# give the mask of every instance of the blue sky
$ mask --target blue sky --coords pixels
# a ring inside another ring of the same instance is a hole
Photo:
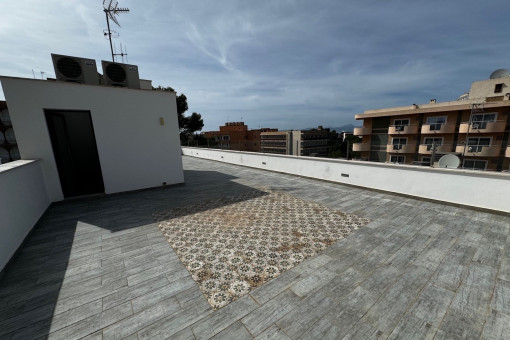
[[[320,1],[275,0],[271,1],[200,1],[120,0],[119,7],[130,7],[130,13],[118,16],[122,27],[113,27],[121,35],[115,42],[127,46],[129,63],[139,65],[140,78],[153,79],[153,85],[171,86],[188,97],[189,112],[201,112],[205,123],[204,130],[214,130],[227,121],[244,120],[250,128],[273,127],[284,129],[312,127],[317,125],[338,126],[355,122],[354,115],[368,109],[424,103],[435,97],[439,101],[453,100],[468,90],[472,81],[486,79],[497,68],[510,68],[510,40],[507,35],[510,2],[497,0],[401,1]],[[42,70],[49,77],[55,76],[49,53],[54,53],[105,60],[111,59],[108,41],[103,38],[103,30],[106,26],[101,0],[22,0],[1,0],[0,8],[0,75],[33,77],[32,69],[39,78]]]

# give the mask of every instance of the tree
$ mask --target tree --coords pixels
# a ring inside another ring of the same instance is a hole
[[[203,128],[204,124],[200,114],[193,111],[192,115],[187,117],[183,114],[188,110],[187,97],[182,93],[176,97],[176,104],[177,108],[178,122],[180,133],[180,138],[182,142],[189,139],[193,136],[195,132],[199,131]],[[165,87],[159,86],[157,87],[153,87],[153,90],[172,92],[177,92],[171,87]]]
[[[193,136],[196,131],[200,131],[203,127],[204,125],[202,117],[201,119],[201,114],[194,112],[189,116],[187,117],[183,117],[183,124],[181,130],[181,140],[185,140],[191,138],[189,137]]]
[[[328,138],[328,148],[329,152],[328,156],[334,158],[339,158],[343,155],[342,154],[340,150],[341,145],[341,141],[339,138],[339,134],[334,130],[329,133]]]
[[[361,153],[359,152],[354,152],[352,151],[353,145],[353,143],[357,143],[361,142],[361,138],[357,136],[351,135],[347,135],[340,148],[341,151],[343,156],[346,157],[347,155],[347,148],[349,145],[349,159],[356,158],[360,157]]]

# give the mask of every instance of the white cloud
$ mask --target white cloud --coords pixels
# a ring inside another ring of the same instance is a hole
[[[130,12],[119,16],[122,27],[112,27],[121,34],[115,42],[128,47],[128,62],[139,65],[141,78],[153,79],[155,85],[171,86],[188,97],[189,111],[202,113],[207,129],[215,129],[228,119],[237,120],[242,116],[249,125],[288,128],[322,125],[340,125],[353,122],[355,114],[367,109],[424,102],[432,96],[440,100],[453,99],[469,88],[471,81],[487,78],[492,70],[509,66],[505,52],[509,44],[506,38],[506,15],[510,9],[510,2],[498,0],[485,3],[469,0],[414,2],[396,0],[384,2],[373,0],[354,2],[292,0],[247,2],[231,0],[205,1],[120,0],[120,7],[130,7]],[[106,24],[101,1],[57,0],[3,0],[0,5],[0,75],[32,77],[32,71],[53,73],[50,52],[106,60],[110,59],[109,43],[102,35]]]

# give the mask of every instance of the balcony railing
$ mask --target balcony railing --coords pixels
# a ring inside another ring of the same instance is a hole
[[[402,125],[398,125],[396,126],[390,126],[388,130],[388,134],[392,135],[393,134],[417,134],[418,130],[418,126],[416,125],[408,125],[404,126]]]
[[[416,148],[416,144],[412,143],[413,144],[397,144],[387,145],[387,152],[390,153],[415,153]]]
[[[506,122],[507,121],[501,120],[497,121],[491,122],[472,122],[470,127],[468,122],[461,123],[459,129],[459,133],[467,133],[469,130],[469,133],[494,133],[505,132]]]
[[[353,143],[353,151],[356,152],[361,152],[370,151],[370,144],[368,143]]]
[[[455,131],[455,123],[434,123],[432,124],[426,124],[422,125],[421,133],[424,134],[439,134],[454,133]]]
[[[418,153],[421,154],[432,154],[432,149],[433,145],[429,144],[420,144],[419,147]],[[436,145],[436,153],[444,153],[451,152],[452,150],[452,145]]]
[[[359,127],[361,128],[354,128],[354,135],[357,136],[370,135],[371,133],[371,128]]]
[[[497,157],[500,153],[501,145],[494,145],[490,146],[484,145],[458,145],[455,151],[458,153],[464,153],[465,149],[465,156],[486,157]]]

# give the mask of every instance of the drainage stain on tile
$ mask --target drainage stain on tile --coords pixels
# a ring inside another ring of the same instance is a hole
[[[183,207],[155,213],[154,217],[166,238],[188,270],[213,308],[218,309],[243,296],[253,289],[278,276],[306,259],[319,253],[338,240],[343,238],[368,223],[368,219],[336,211],[312,202],[305,201],[289,195],[258,190],[254,190],[220,199],[197,203]]]

